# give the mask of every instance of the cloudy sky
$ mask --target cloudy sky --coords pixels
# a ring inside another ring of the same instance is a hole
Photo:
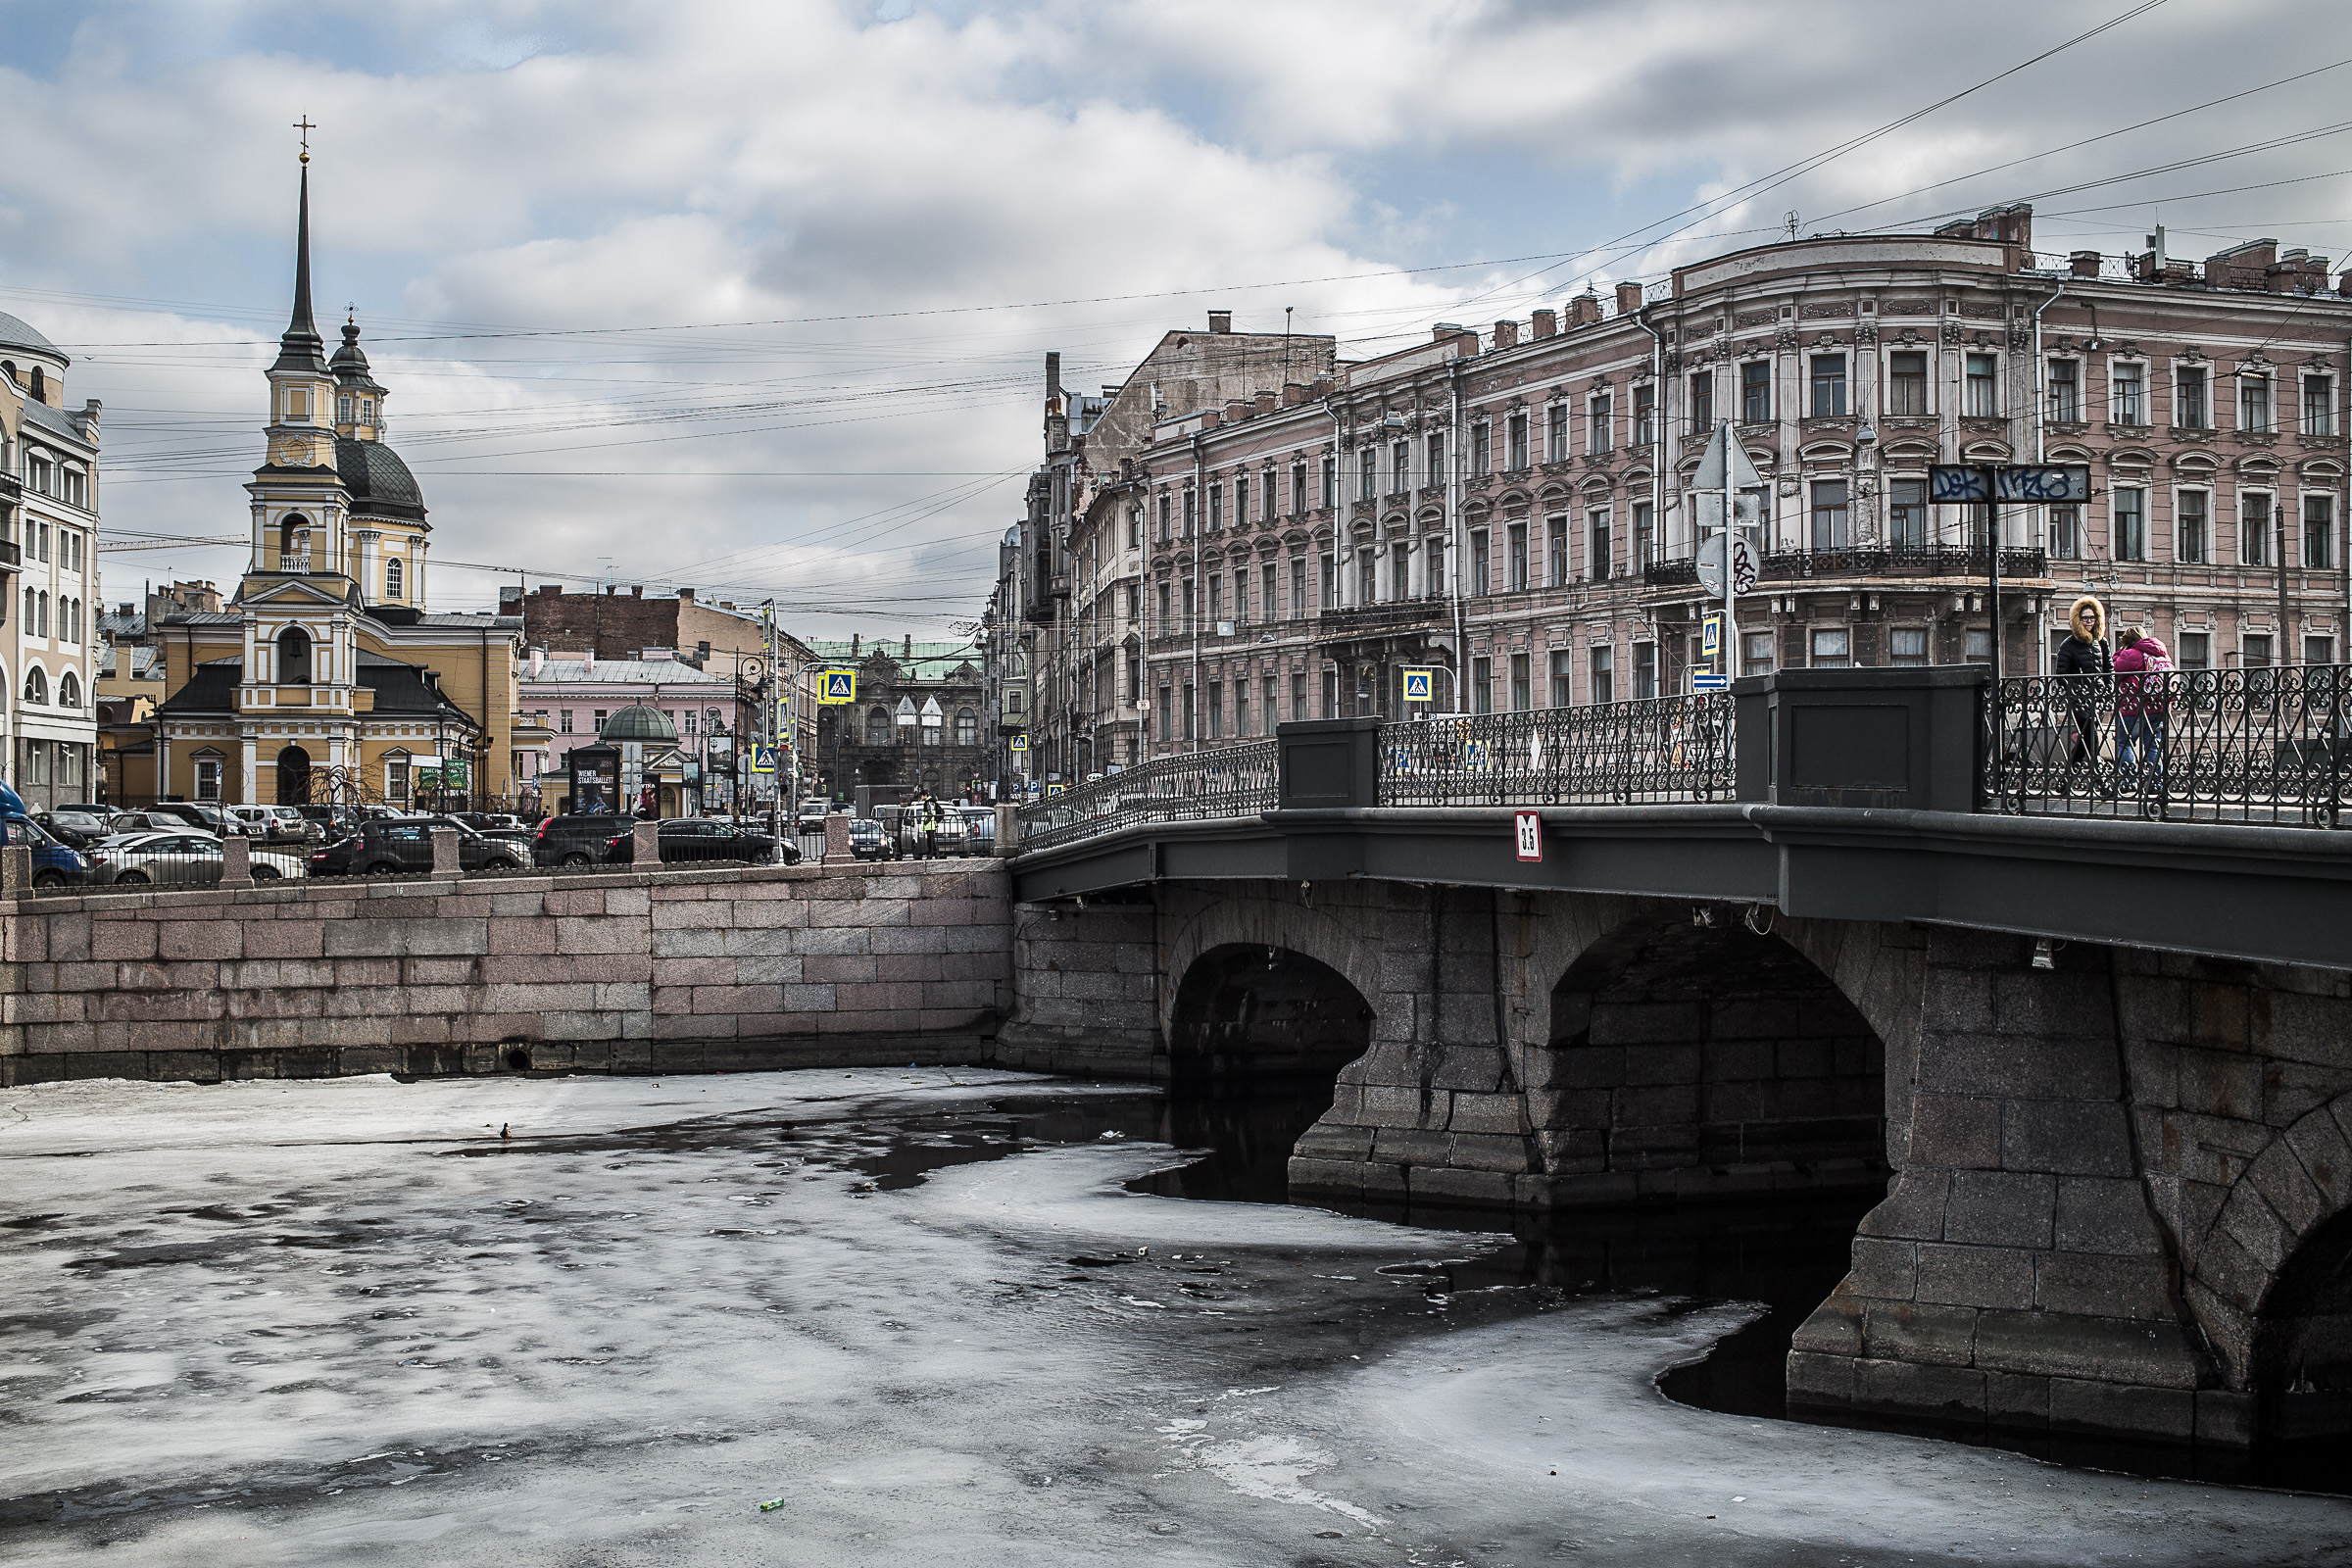
[[[0,300],[74,355],[68,396],[105,400],[108,598],[172,573],[234,579],[245,514],[240,480],[260,460],[261,376],[289,299],[297,119],[314,120],[314,245],[322,328],[354,307],[435,521],[434,608],[487,608],[501,582],[612,583],[783,604],[804,632],[942,635],[978,613],[1037,446],[1043,354],[1056,348],[1075,386],[1117,381],[1162,330],[1227,307],[1243,328],[1335,332],[1350,354],[1381,353],[1444,318],[1488,321],[1783,231],[1918,227],[1997,201],[2033,198],[2041,251],[2132,249],[2160,219],[2181,256],[2263,235],[2337,258],[2352,242],[2352,9],[2332,0],[1981,0],[1962,8],[1774,0],[1010,0],[322,4],[0,1]]]

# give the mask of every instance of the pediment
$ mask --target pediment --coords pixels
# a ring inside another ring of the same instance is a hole
[[[235,603],[245,609],[267,606],[279,609],[313,607],[342,610],[348,607],[347,591],[330,592],[310,578],[291,577],[272,580],[256,590],[250,582],[241,590]]]

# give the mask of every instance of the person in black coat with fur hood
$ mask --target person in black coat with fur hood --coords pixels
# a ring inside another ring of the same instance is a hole
[[[2070,635],[2058,646],[2053,672],[2060,676],[2112,675],[2112,661],[2103,607],[2094,597],[2085,595],[2074,601],[2069,613]],[[2091,693],[2069,689],[2067,698],[2077,731],[2069,745],[2069,765],[2095,761],[2099,754],[2101,729],[2097,719],[2097,704]]]

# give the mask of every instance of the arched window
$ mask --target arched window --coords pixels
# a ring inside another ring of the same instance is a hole
[[[24,591],[24,630],[25,635],[37,635],[37,612],[38,596],[35,590],[28,586]]]
[[[890,745],[892,740],[892,723],[890,710],[886,707],[875,706],[867,712],[865,727],[865,744],[870,747],[882,747]]]
[[[34,365],[29,372],[30,394],[33,399],[43,402],[47,402],[46,376],[44,368]]]
[[[277,680],[285,684],[309,684],[312,679],[312,643],[308,634],[301,626],[287,626],[276,639],[278,670]]]
[[[385,564],[385,596],[389,599],[401,599],[404,594],[404,563],[397,559],[390,559]]]
[[[971,747],[978,745],[978,728],[976,716],[970,709],[958,710],[956,721],[956,744],[960,747]]]
[[[32,630],[34,635],[46,638],[51,635],[51,597],[44,591],[38,595],[38,627]]]
[[[303,514],[289,513],[281,521],[279,535],[279,569],[287,571],[309,571],[310,519]]]
[[[75,673],[70,670],[61,675],[58,687],[59,706],[69,710],[77,710],[81,707],[79,685]]]
[[[24,687],[24,700],[29,704],[45,705],[48,701],[46,680],[43,671],[36,666],[27,671]]]

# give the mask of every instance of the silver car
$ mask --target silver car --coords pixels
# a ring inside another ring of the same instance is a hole
[[[92,885],[180,887],[219,884],[225,859],[221,839],[190,831],[126,834],[99,842],[84,853],[92,867]],[[269,850],[256,846],[250,850],[251,875],[256,882],[303,878],[309,869],[306,856]]]

